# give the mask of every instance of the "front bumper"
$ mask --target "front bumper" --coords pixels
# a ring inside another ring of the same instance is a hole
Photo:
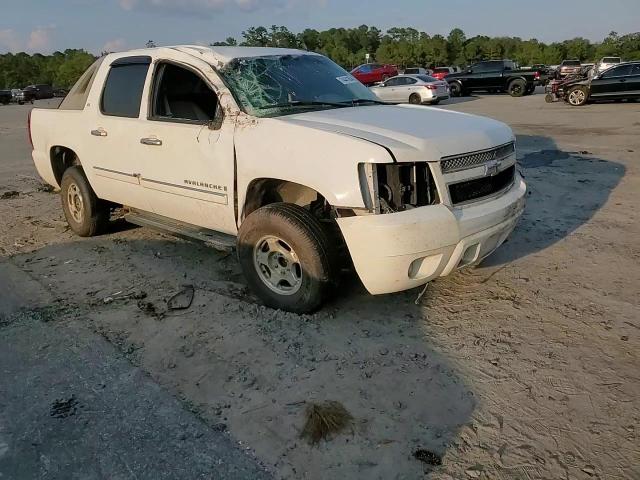
[[[456,269],[478,262],[490,254],[504,242],[514,228],[524,209],[526,186],[521,176],[518,173],[511,188],[499,197],[456,208],[441,205],[427,206],[392,214],[346,217],[337,220],[350,252],[356,271],[367,290],[374,295],[402,291],[422,285],[437,277],[447,275]]]

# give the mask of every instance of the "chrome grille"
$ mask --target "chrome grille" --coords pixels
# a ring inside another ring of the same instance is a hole
[[[515,146],[513,142],[488,150],[465,154],[448,157],[444,157],[441,162],[441,168],[443,173],[448,173],[473,168],[484,164],[492,160],[504,158],[515,152]]]

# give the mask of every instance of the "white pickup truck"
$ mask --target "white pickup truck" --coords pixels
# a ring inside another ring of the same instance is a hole
[[[103,232],[114,204],[125,206],[129,221],[220,246],[236,246],[238,258],[249,285],[268,306],[296,312],[317,310],[338,278],[340,270],[351,262],[367,290],[375,295],[413,288],[484,259],[507,238],[523,211],[526,186],[517,170],[514,137],[509,127],[492,119],[422,106],[386,104],[336,64],[322,55],[296,50],[267,48],[178,46],[110,54],[99,59],[81,77],[57,110],[34,109],[28,121],[35,165],[45,182],[60,188],[64,213],[73,231],[84,237]]]

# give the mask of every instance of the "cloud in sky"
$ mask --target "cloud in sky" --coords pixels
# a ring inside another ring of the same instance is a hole
[[[22,51],[33,52],[49,52],[53,50],[52,40],[56,27],[52,25],[47,26],[41,26],[34,29],[26,36],[20,35],[12,29],[4,29],[0,30],[0,51],[18,52]]]
[[[319,7],[326,7],[328,0],[118,0],[118,3],[121,8],[128,11],[137,10],[137,11],[179,13],[197,15],[208,15],[228,9],[234,8],[246,12],[253,12],[261,9],[270,8],[289,8],[303,4],[309,4]]]
[[[4,50],[12,52],[18,51],[22,49],[22,43],[16,33],[13,29],[2,29],[0,32],[0,51]]]
[[[46,27],[39,27],[32,31],[29,36],[27,43],[27,49],[30,51],[48,51],[52,49],[52,36],[54,32],[55,28],[54,26],[48,26]]]
[[[117,38],[119,39],[114,39],[106,42],[103,47],[102,51],[111,53],[123,51],[127,49],[127,44],[125,40],[121,38]]]

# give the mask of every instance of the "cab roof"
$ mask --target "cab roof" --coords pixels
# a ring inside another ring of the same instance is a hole
[[[216,67],[221,67],[228,63],[233,59],[266,56],[291,55],[319,55],[315,53],[297,49],[265,47],[220,46],[179,45],[175,46],[157,47],[149,49],[142,49],[125,52],[119,52],[119,56],[138,55],[148,54],[152,51],[160,52],[168,49],[180,51],[194,56]]]

